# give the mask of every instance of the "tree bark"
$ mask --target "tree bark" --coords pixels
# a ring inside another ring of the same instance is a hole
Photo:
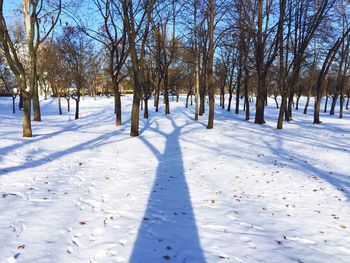
[[[307,114],[308,109],[310,101],[310,98],[312,94],[312,88],[310,85],[308,92],[307,99],[304,109],[303,114]]]
[[[16,112],[15,107],[15,101],[16,97],[12,96],[12,106],[13,114],[17,113]]]
[[[41,117],[40,102],[38,93],[38,89],[36,88],[35,88],[33,96],[33,107],[34,119],[32,120],[40,122],[41,121]]]
[[[339,118],[343,118],[343,114],[344,102],[344,96],[342,93],[340,96],[340,107],[339,114]]]
[[[61,101],[61,97],[62,96],[58,95],[58,103],[59,111],[59,115],[62,115],[62,110]]]
[[[335,113],[335,109],[337,101],[339,97],[339,92],[336,92],[333,97],[330,111],[330,115],[334,115]]]
[[[144,118],[147,119],[149,118],[148,103],[148,98],[145,98],[144,101]]]
[[[250,108],[249,101],[248,78],[248,73],[249,75],[248,69],[245,65],[244,67],[245,74],[244,83],[244,98],[245,102],[244,103],[245,107],[245,111],[246,115],[245,120],[250,120]]]
[[[262,75],[261,77],[258,77],[258,92],[256,100],[256,110],[255,123],[260,124],[264,124],[265,122],[264,114],[265,96],[265,87],[266,89],[265,83],[265,79]]]
[[[24,105],[23,110],[23,137],[32,137],[31,121],[30,117],[31,113],[31,99],[28,97],[24,97],[26,98],[23,98]]]
[[[208,81],[209,103],[209,109],[208,120],[207,129],[212,129],[214,125],[214,100],[215,92],[214,94],[213,71],[214,49],[214,20],[215,4],[215,0],[209,0],[209,17],[210,15],[209,22],[209,58],[208,73],[208,77],[207,81]]]

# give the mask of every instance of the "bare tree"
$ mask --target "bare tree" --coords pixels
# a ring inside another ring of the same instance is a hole
[[[24,48],[27,55],[28,61],[27,65],[21,59],[17,49],[15,47],[13,39],[9,33],[8,27],[4,17],[3,6],[3,0],[0,0],[0,43],[8,64],[16,78],[21,95],[24,101],[23,118],[23,137],[32,137],[31,120],[30,121],[31,111],[31,100],[33,97],[34,120],[39,121],[41,120],[40,108],[38,95],[37,74],[37,54],[40,44],[44,42],[46,38],[50,35],[58,21],[61,11],[61,0],[54,1],[34,0],[36,1],[23,0],[23,18],[25,27],[27,47]],[[46,23],[50,24],[48,28],[44,27]]]
[[[126,27],[127,31],[130,54],[132,66],[134,85],[131,119],[131,127],[130,136],[139,136],[139,112],[143,86],[146,85],[144,78],[145,62],[145,47],[150,29],[151,16],[154,6],[154,0],[138,1],[135,9],[133,0],[121,0],[124,19],[124,23]],[[141,46],[139,53],[136,46],[138,34],[140,37]],[[135,10],[138,10],[142,8],[142,13],[137,16],[135,14]],[[138,21],[135,20],[139,17]]]

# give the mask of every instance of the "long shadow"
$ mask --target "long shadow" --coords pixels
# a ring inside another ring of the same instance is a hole
[[[108,141],[116,135],[116,131],[111,131],[107,133],[104,133],[97,137],[87,141],[75,145],[69,148],[59,151],[54,152],[51,154],[38,159],[30,161],[29,163],[16,165],[15,166],[0,168],[0,176],[5,175],[12,172],[22,171],[26,169],[38,167],[49,163],[54,160],[56,160],[67,155],[70,155],[77,152],[80,152],[86,149],[100,147],[111,142]],[[122,132],[127,128],[126,124],[124,127],[118,130],[118,132]],[[114,142],[120,141],[128,139],[127,137],[120,139],[112,141]]]
[[[307,171],[308,174],[317,176],[327,182],[338,190],[342,192],[349,200],[350,198],[350,184],[349,175],[336,172],[332,172],[319,168],[307,161],[311,157],[305,157],[305,159],[299,156],[293,151],[289,152],[283,148],[283,142],[279,139],[277,142],[277,146],[273,146],[272,143],[265,141],[264,142],[267,148],[268,148],[273,152],[278,152],[278,156],[285,162],[288,163],[288,166],[297,170],[303,171]]]
[[[181,130],[184,126],[178,127],[171,118],[167,118],[172,122],[173,131],[167,134],[156,129],[151,129],[165,137],[166,143],[163,154],[143,136],[139,137],[152,152],[158,160],[158,164],[155,181],[149,196],[147,207],[139,229],[135,244],[129,262],[134,263],[164,262],[168,261],[173,262],[185,262],[202,263],[206,262],[205,257],[200,242],[188,186],[186,181],[181,149],[179,141]]]

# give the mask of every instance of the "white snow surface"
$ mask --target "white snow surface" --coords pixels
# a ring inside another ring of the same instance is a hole
[[[244,120],[244,111],[239,116],[216,107],[214,130],[206,130],[207,116],[202,116],[198,122],[193,120],[193,106],[185,109],[184,96],[178,103],[171,101],[171,115],[165,116],[162,106],[159,113],[154,113],[151,100],[149,121],[140,117],[140,137],[129,137],[131,96],[123,96],[123,126],[114,126],[113,98],[86,98],[81,101],[81,119],[74,121],[74,108],[68,113],[63,102],[64,114],[59,116],[55,98],[42,101],[42,122],[32,122],[34,138],[22,138],[21,113],[12,114],[11,98],[0,98],[0,262],[121,262],[142,263],[175,262],[183,263],[252,262],[350,262],[350,127],[349,112],[345,113],[344,119],[321,113],[322,125],[312,125],[312,104],[308,115],[303,115],[302,110],[294,111],[294,121],[284,124],[284,130],[276,130],[277,111],[272,100],[266,110],[266,125],[258,125]]]

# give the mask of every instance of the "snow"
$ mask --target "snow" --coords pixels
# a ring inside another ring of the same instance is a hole
[[[312,104],[308,116],[296,111],[293,122],[285,123],[284,130],[275,130],[278,111],[271,100],[266,111],[267,124],[261,126],[244,120],[244,116],[216,108],[215,125],[213,130],[206,130],[206,115],[197,122],[193,120],[193,108],[184,108],[184,96],[178,103],[171,102],[172,115],[150,112],[150,120],[141,119],[141,136],[133,138],[129,137],[131,97],[125,96],[123,100],[123,127],[114,127],[113,99],[100,98],[96,101],[86,97],[81,103],[81,120],[74,121],[74,111],[59,117],[55,99],[42,101],[43,122],[33,124],[33,138],[21,138],[21,114],[11,115],[11,98],[0,98],[0,262],[130,262],[134,263],[173,262],[350,262],[350,124],[348,112],[343,120],[335,116],[321,115],[322,125],[312,125]]]

